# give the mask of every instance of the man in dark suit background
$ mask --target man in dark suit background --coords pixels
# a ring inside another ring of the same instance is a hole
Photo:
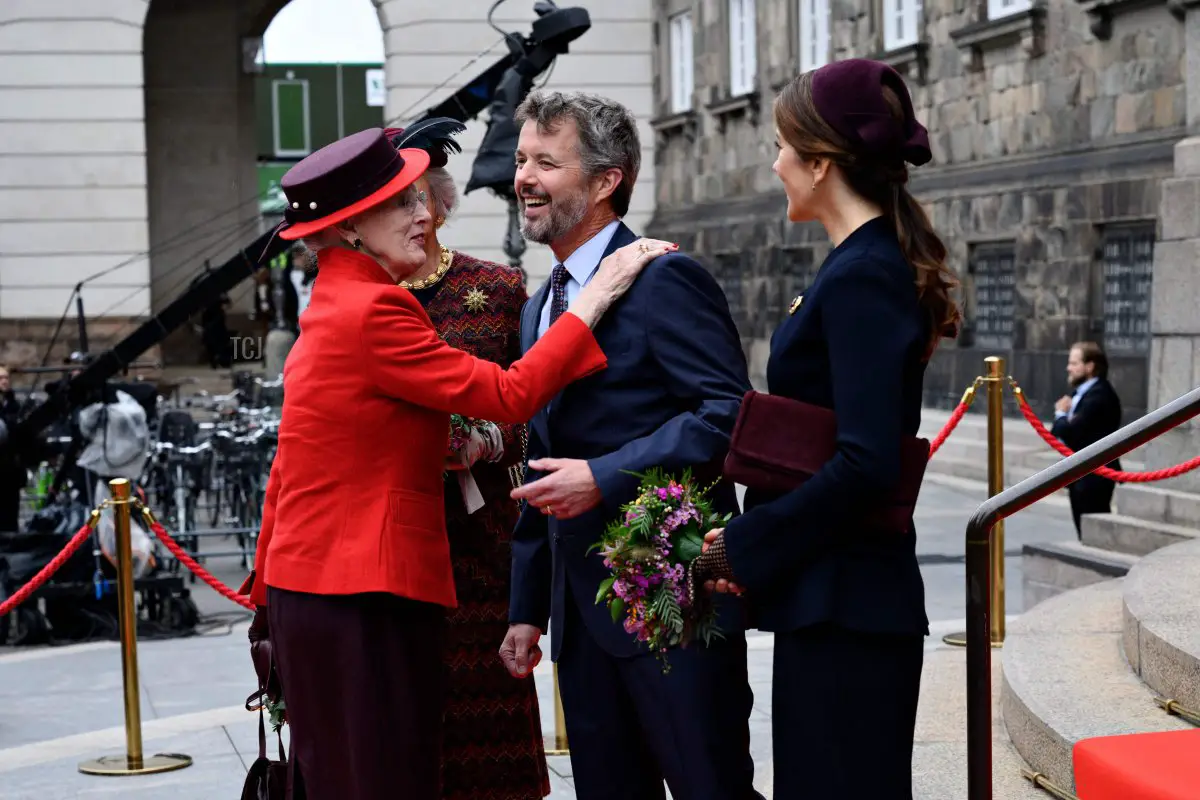
[[[1114,432],[1121,426],[1121,402],[1107,377],[1108,363],[1106,355],[1100,346],[1093,342],[1079,342],[1072,346],[1068,358],[1067,375],[1074,392],[1059,399],[1056,404],[1056,417],[1051,429],[1053,434],[1074,451],[1078,451]],[[1070,485],[1068,490],[1076,532],[1081,536],[1081,515],[1091,513],[1109,513],[1115,485],[1113,481],[1091,473]],[[1117,459],[1106,466],[1119,471],[1121,463]]]
[[[595,601],[598,586],[609,574],[598,552],[587,553],[623,504],[635,498],[640,479],[630,474],[658,466],[677,474],[690,465],[706,483],[718,476],[741,401],[749,386],[745,357],[723,293],[705,269],[684,254],[671,253],[652,262],[625,296],[607,312],[595,334],[608,359],[608,368],[567,388],[529,423],[527,481],[512,496],[525,502],[514,533],[510,627],[500,653],[513,676],[528,677],[540,658],[538,639],[550,627],[577,793],[581,800],[650,800],[664,797],[664,779],[676,800],[738,800],[755,797],[748,722],[753,700],[747,676],[744,622],[736,598],[718,598],[719,622],[726,637],[707,648],[700,643],[670,652],[671,673],[664,677],[660,663]],[[549,281],[524,306],[521,323],[522,346],[526,351],[571,302],[607,254],[639,238],[622,223],[640,165],[640,144],[633,115],[619,104],[596,96],[534,93],[518,109],[519,138],[515,187],[521,206],[523,236],[551,247],[557,263]],[[733,486],[721,484],[714,492],[715,505],[722,513],[738,512]]]

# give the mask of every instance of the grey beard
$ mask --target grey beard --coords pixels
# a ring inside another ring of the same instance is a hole
[[[548,244],[564,236],[582,222],[587,213],[586,196],[579,195],[571,198],[551,202],[551,212],[546,218],[532,221],[526,220],[522,214],[521,233],[526,240],[541,244]]]

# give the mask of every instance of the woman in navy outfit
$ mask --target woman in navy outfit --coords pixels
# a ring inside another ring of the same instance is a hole
[[[837,453],[799,488],[784,494],[748,490],[745,513],[710,535],[700,568],[713,590],[743,592],[761,629],[775,632],[772,713],[776,800],[843,798],[910,800],[912,750],[927,620],[911,518],[905,530],[885,530],[864,521],[864,514],[897,484],[901,441],[918,433],[925,367],[942,334],[955,329],[960,315],[951,294],[957,282],[945,264],[946,250],[919,204],[907,191],[908,164],[921,165],[931,160],[927,131],[914,118],[911,99],[900,75],[882,63],[857,59],[838,62],[794,78],[774,103],[778,157],[773,168],[786,189],[790,222],[820,221],[834,246],[813,282],[774,335],[767,370],[769,393],[832,409],[837,419]]]

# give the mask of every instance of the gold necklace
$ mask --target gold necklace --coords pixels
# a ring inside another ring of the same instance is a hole
[[[420,290],[432,286],[441,280],[447,273],[451,265],[453,254],[448,248],[443,245],[440,246],[441,252],[438,268],[434,273],[424,278],[414,282],[402,281],[397,284],[401,287],[410,290]]]

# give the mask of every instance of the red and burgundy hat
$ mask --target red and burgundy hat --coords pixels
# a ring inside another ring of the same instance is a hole
[[[817,111],[829,125],[862,152],[877,154],[884,159],[901,159],[916,166],[924,165],[932,159],[927,129],[916,120],[910,93],[903,79],[895,69],[881,62],[867,59],[844,59],[819,68],[812,73],[812,101]],[[898,121],[889,109],[882,90],[884,86],[891,88],[900,99],[904,118]]]
[[[371,128],[342,138],[312,153],[296,164],[281,178],[280,185],[287,202],[280,237],[288,241],[303,238],[369,209],[394,196],[413,184],[428,169],[430,158],[426,151],[414,148],[395,149],[382,128]]]

